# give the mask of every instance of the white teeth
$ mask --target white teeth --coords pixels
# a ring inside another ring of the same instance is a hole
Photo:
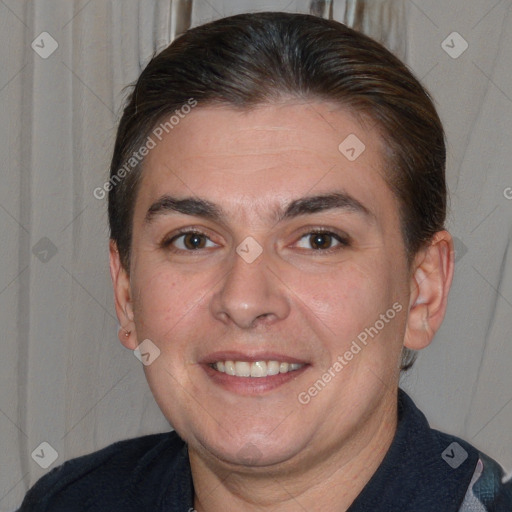
[[[234,361],[229,360],[225,361],[220,361],[213,364],[212,367],[218,371],[230,375],[240,377],[256,377],[256,378],[276,375],[280,373],[286,373],[297,370],[303,367],[303,364],[295,363],[279,362],[274,360],[266,361],[247,362],[245,361]]]
[[[224,363],[225,369],[225,373],[232,376],[236,375],[235,368],[235,363],[232,361],[225,361]],[[217,364],[217,369],[220,371],[222,371],[219,367]]]
[[[235,364],[235,374],[238,376],[245,377],[249,377],[251,374],[251,363],[246,362],[236,361]]]
[[[260,361],[256,362],[251,363],[251,369],[250,376],[253,377],[260,377],[264,376],[268,374],[267,369],[267,363],[264,361]]]
[[[275,361],[269,361],[267,364],[267,375],[269,375],[270,376],[279,374],[279,370],[280,366],[279,362]]]

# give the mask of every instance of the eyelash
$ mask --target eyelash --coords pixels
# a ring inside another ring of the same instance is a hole
[[[323,228],[319,228],[315,229],[312,229],[303,233],[298,239],[299,241],[308,236],[319,235],[326,235],[330,236],[340,244],[326,249],[306,249],[302,248],[302,250],[311,251],[324,254],[329,254],[343,248],[349,247],[351,244],[350,237],[341,235]],[[198,235],[206,238],[211,241],[207,234],[199,230],[187,228],[179,231],[171,237],[163,240],[160,247],[167,249],[172,246],[173,242],[186,235]],[[202,250],[200,249],[182,249],[172,248],[172,252],[194,252]]]

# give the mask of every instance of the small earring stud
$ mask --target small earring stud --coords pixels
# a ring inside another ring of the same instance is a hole
[[[131,331],[128,331],[120,326],[119,327],[119,331],[124,331],[124,333],[125,337],[129,337],[131,333]]]

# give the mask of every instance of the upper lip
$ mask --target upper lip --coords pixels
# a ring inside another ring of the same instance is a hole
[[[262,351],[256,352],[224,351],[219,351],[207,355],[198,362],[204,364],[212,364],[221,361],[242,361],[246,362],[269,361],[285,362],[290,363],[307,364],[306,360],[286,355],[273,352]]]

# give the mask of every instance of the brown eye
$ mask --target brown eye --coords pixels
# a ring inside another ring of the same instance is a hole
[[[196,233],[190,233],[183,236],[183,243],[186,248],[191,250],[200,249],[206,246],[206,241],[204,236]]]
[[[348,241],[335,233],[318,231],[319,232],[310,232],[301,237],[297,245],[301,248],[308,249],[320,252],[338,248],[349,245]]]
[[[315,249],[329,249],[333,241],[332,235],[324,233],[316,233],[310,235],[309,241],[311,246]]]
[[[164,248],[171,246],[176,249],[183,251],[194,251],[202,249],[216,247],[216,244],[211,241],[207,236],[201,233],[193,231],[188,231],[175,236],[171,239],[163,244]]]

